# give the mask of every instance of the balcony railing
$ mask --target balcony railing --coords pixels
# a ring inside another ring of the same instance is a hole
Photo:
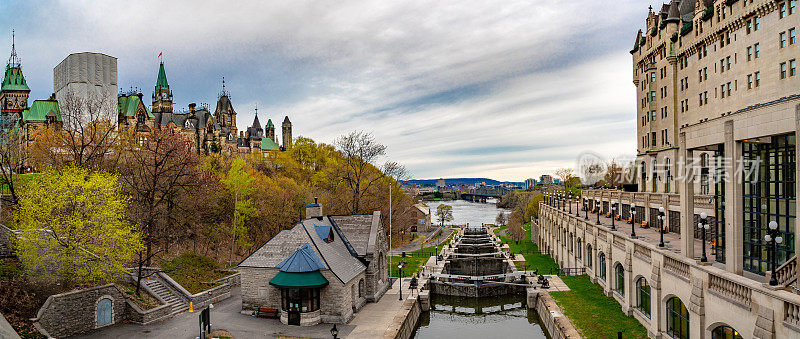
[[[794,256],[775,270],[775,276],[778,282],[781,286],[788,287],[792,284],[797,281],[797,261],[796,256]]]
[[[668,257],[664,257],[664,268],[669,270],[689,280],[690,276],[689,265],[678,260]]]
[[[749,307],[751,305],[752,297],[752,291],[750,288],[743,285],[719,276],[713,274],[709,274],[709,289],[737,302],[738,302]]]

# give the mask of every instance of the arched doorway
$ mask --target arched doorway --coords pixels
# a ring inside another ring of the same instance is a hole
[[[97,327],[100,327],[112,324],[113,322],[113,301],[109,298],[102,298],[97,302],[96,315],[96,321]]]

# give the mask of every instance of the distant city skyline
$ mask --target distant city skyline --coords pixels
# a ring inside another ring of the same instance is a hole
[[[571,166],[580,152],[592,151],[611,157],[635,153],[635,89],[631,84],[630,53],[636,27],[642,27],[647,1],[622,1],[612,7],[592,1],[561,2],[553,1],[487,3],[409,2],[397,3],[339,2],[335,4],[243,1],[234,7],[223,3],[168,2],[145,1],[132,3],[92,1],[78,3],[5,1],[0,4],[0,56],[7,58],[10,53],[12,29],[16,30],[16,44],[33,100],[47,98],[53,91],[53,68],[69,54],[86,51],[104,53],[118,58],[120,88],[138,87],[148,99],[155,84],[161,52],[178,109],[187,107],[190,102],[214,104],[224,75],[236,111],[239,130],[252,123],[256,103],[261,121],[290,115],[296,127],[294,135],[311,137],[318,142],[332,143],[338,136],[357,129],[373,133],[378,141],[388,146],[388,157],[406,166],[413,178],[480,177],[519,182]]]

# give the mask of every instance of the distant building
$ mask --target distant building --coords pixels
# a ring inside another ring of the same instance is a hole
[[[553,184],[554,182],[553,176],[545,174],[540,176],[540,183],[546,185]]]
[[[532,178],[529,178],[524,181],[524,189],[529,189],[533,188],[536,184],[536,180]]]
[[[411,228],[411,232],[426,232],[430,231],[431,227],[431,211],[429,206],[420,203],[413,205],[415,209],[416,215],[416,222]]]
[[[53,69],[53,91],[55,95],[55,100],[59,102],[62,110],[68,110],[67,114],[75,114],[84,107],[69,107],[79,105],[83,106],[90,105],[98,107],[90,111],[98,110],[113,117],[117,106],[118,83],[117,78],[117,58],[102,53],[84,52],[70,54]],[[69,128],[70,122],[68,118],[65,127]]]
[[[344,324],[350,321],[366,302],[377,302],[389,288],[387,261],[388,244],[379,211],[366,215],[324,216],[321,205],[314,203],[306,206],[306,218],[290,229],[283,230],[238,265],[241,279],[242,311],[253,312],[263,307],[277,309],[284,324],[305,326],[326,323]]]
[[[437,188],[442,188],[446,187],[446,184],[444,179],[438,179],[436,185]]]

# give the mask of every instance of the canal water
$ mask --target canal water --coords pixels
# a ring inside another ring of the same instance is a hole
[[[525,295],[511,295],[498,297],[482,298],[461,297],[438,295],[433,295],[431,301],[431,310],[421,314],[414,333],[413,338],[436,338],[481,339],[490,338],[494,339],[507,338],[548,338],[541,327],[535,310],[528,310],[525,304]],[[451,224],[461,224],[480,225],[484,223],[494,223],[497,216],[501,211],[509,212],[496,207],[494,203],[477,203],[460,201],[426,202],[433,212],[439,204],[446,204],[453,207],[454,220]],[[434,215],[431,222],[436,222]]]

